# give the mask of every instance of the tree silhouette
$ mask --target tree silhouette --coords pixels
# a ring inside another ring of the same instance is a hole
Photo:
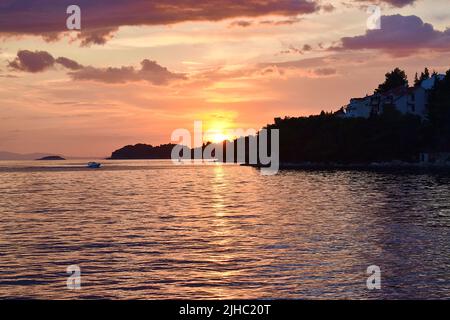
[[[417,72],[416,74],[414,84],[414,86],[418,86],[421,85],[424,80],[426,80],[430,79],[430,73],[428,68],[425,68],[423,73],[422,71],[420,76],[419,78]],[[433,76],[437,75],[437,74],[434,70],[433,75]]]
[[[450,151],[450,70],[448,70],[444,79],[440,81],[436,80],[435,88],[430,92],[428,111],[428,133],[431,135],[430,140],[433,144],[433,148],[443,151]]]
[[[401,86],[408,86],[408,82],[406,72],[398,68],[395,68],[392,72],[386,73],[385,78],[386,76],[385,82],[379,85],[378,89],[375,90],[375,93],[383,93]]]

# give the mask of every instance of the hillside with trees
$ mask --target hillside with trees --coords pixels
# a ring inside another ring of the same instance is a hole
[[[436,80],[436,85],[429,93],[428,115],[425,119],[409,114],[402,114],[394,108],[386,108],[381,115],[371,115],[368,119],[360,118],[345,118],[339,117],[334,113],[323,113],[315,116],[291,118],[293,117],[277,118],[273,124],[267,125],[267,129],[280,129],[280,161],[292,163],[305,162],[366,163],[398,160],[411,162],[418,161],[420,152],[450,152],[450,69],[442,81]],[[386,92],[399,86],[408,86],[408,80],[404,71],[397,68],[391,72],[386,74],[386,79],[374,92]],[[425,69],[421,76],[416,78],[415,85],[419,85],[423,81],[430,78],[429,70]]]
[[[367,118],[347,118],[339,116],[339,112],[331,113],[322,112],[321,114],[307,117],[295,117],[275,118],[274,124],[268,124],[265,128],[269,130],[276,129],[280,130],[280,162],[285,163],[301,163],[306,162],[321,163],[361,164],[375,162],[386,162],[397,160],[408,162],[417,162],[421,152],[450,152],[450,69],[442,80],[437,79],[434,88],[429,91],[428,114],[424,119],[416,115],[399,113],[395,107],[387,105],[381,114],[374,114]],[[112,153],[111,159],[170,159],[174,144],[168,144],[154,147],[150,145],[138,144],[134,146],[127,146]],[[397,68],[387,74],[384,82],[375,89],[375,93],[384,93],[401,86],[408,86],[408,80],[406,74],[402,69]],[[431,74],[427,68],[420,75],[416,75],[414,85],[418,86],[424,81],[437,74]],[[246,152],[245,158],[248,163],[249,138],[244,137]],[[222,145],[226,156],[226,147],[231,145],[225,141]],[[194,150],[186,148],[186,152],[190,153],[194,158]],[[234,147],[236,155],[237,145],[235,139]],[[210,144],[206,142],[202,149]]]

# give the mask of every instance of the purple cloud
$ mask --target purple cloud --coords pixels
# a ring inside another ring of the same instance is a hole
[[[119,68],[114,67],[102,68],[97,68],[89,66],[73,72],[69,72],[69,75],[75,80],[89,80],[107,83],[122,83],[138,81],[146,81],[155,85],[165,85],[174,80],[183,80],[187,79],[186,75],[178,73],[172,73],[166,68],[161,66],[154,61],[144,59],[141,63],[141,69],[136,69],[131,66],[123,66]]]
[[[17,53],[17,57],[7,65],[11,68],[17,70],[34,73],[41,72],[53,66],[55,62],[55,60],[52,55],[45,51],[34,51],[34,52],[27,50],[22,50]]]
[[[164,25],[190,21],[217,21],[229,18],[258,17],[269,15],[288,16],[288,17],[316,12],[321,9],[317,2],[309,0],[256,0],[248,1],[222,0],[172,0],[158,1],[136,0],[79,0],[75,2],[81,9],[81,31],[77,34],[83,45],[96,44],[102,44],[110,38],[115,30],[122,26],[155,25]],[[66,25],[66,8],[73,4],[73,0],[43,0],[39,1],[29,0],[15,1],[7,0],[0,3],[0,35],[6,36],[29,35],[38,35],[49,41],[57,40],[62,33],[67,32]]]
[[[65,57],[59,57],[55,59],[51,54],[45,51],[36,51],[22,50],[17,53],[16,58],[8,64],[9,68],[19,71],[34,73],[41,72],[51,68],[57,63],[67,69],[71,70],[68,74],[75,80],[89,80],[107,83],[123,83],[135,81],[146,81],[155,85],[166,85],[170,82],[176,80],[183,80],[187,79],[185,74],[171,72],[166,68],[161,66],[155,61],[144,59],[141,63],[141,69],[136,69],[132,66],[113,67],[103,68],[99,68],[91,66],[84,66],[73,60]]]
[[[66,68],[73,70],[78,70],[83,68],[83,66],[77,62],[68,58],[64,57],[60,57],[55,60],[56,63],[60,64]]]
[[[49,53],[45,51],[41,51],[19,50],[17,55],[13,61],[9,62],[8,67],[14,70],[26,72],[35,73],[42,72],[53,67],[55,64],[59,64],[68,69],[74,70],[78,70],[83,68],[83,66],[77,62],[68,58],[63,57],[59,57],[56,59]]]
[[[381,16],[381,30],[368,30],[364,35],[342,38],[339,46],[331,48],[330,50],[348,50],[377,49],[396,56],[404,56],[413,54],[420,50],[439,51],[450,51],[450,29],[443,31],[435,30],[431,24],[425,23],[417,16],[411,16],[394,15],[390,16]]]

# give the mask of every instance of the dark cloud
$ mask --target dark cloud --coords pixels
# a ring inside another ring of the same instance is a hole
[[[51,54],[45,51],[36,51],[22,50],[17,53],[17,57],[7,65],[12,69],[27,72],[35,73],[44,71],[52,67],[57,63],[67,69],[71,70],[68,74],[75,80],[89,80],[107,83],[124,83],[134,81],[146,81],[155,85],[165,85],[174,80],[182,80],[187,79],[186,75],[169,71],[167,68],[160,66],[157,62],[145,59],[141,63],[141,69],[136,69],[132,66],[123,66],[119,68],[114,67],[100,68],[89,66],[84,66],[73,60],[65,57],[59,57],[55,59]]]
[[[77,38],[81,40],[81,46],[88,46],[91,44],[102,45],[104,44],[114,36],[114,32],[119,28],[107,28],[105,29],[100,29],[83,31],[79,34]]]
[[[62,57],[60,57],[55,60],[56,63],[60,64],[66,68],[73,70],[78,70],[83,68],[83,66],[77,62],[68,58]]]
[[[104,68],[97,68],[89,66],[73,72],[69,72],[69,75],[76,80],[90,80],[107,83],[123,83],[137,81],[146,81],[156,85],[165,85],[174,80],[184,80],[188,78],[184,74],[174,73],[170,72],[167,68],[161,66],[154,61],[146,59],[141,62],[141,69],[136,69],[131,66],[123,66],[119,68],[112,67]]]
[[[16,58],[8,64],[11,69],[26,72],[35,73],[42,72],[53,67],[55,64],[59,64],[66,68],[73,70],[77,70],[83,68],[83,66],[75,61],[64,57],[60,57],[56,59],[49,53],[45,51],[38,51],[20,50],[17,54]]]
[[[317,2],[309,0],[257,0],[247,1],[225,0],[165,0],[159,1],[137,0],[77,0],[76,4],[81,8],[81,31],[77,34],[83,45],[96,44],[102,44],[110,38],[115,30],[122,26],[155,25],[164,25],[190,21],[217,21],[229,18],[253,17],[261,17],[266,15],[291,16],[313,13],[321,9]],[[3,0],[0,4],[0,35],[6,36],[17,35],[40,35],[50,42],[58,39],[61,33],[67,32],[66,25],[66,8],[70,5],[74,4],[73,0],[23,0],[19,1]]]
[[[431,24],[425,23],[417,16],[411,16],[394,15],[390,16],[381,16],[381,30],[369,30],[363,35],[352,37],[345,37],[341,39],[341,44],[330,49],[331,50],[350,50],[373,49],[378,49],[396,56],[404,56],[413,54],[421,50],[438,51],[450,51],[450,29],[443,31],[435,30]]]
[[[13,69],[28,72],[34,73],[41,72],[53,66],[55,62],[55,60],[52,55],[45,51],[34,51],[34,52],[27,50],[22,50],[17,53],[17,57],[12,61],[10,62],[8,66]]]

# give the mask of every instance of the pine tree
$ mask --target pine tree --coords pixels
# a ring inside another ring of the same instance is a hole
[[[418,77],[418,73],[416,71],[414,81],[414,86],[416,86],[420,85],[420,81]]]
[[[419,80],[421,84],[424,80],[430,79],[430,75],[429,70],[428,68],[425,68],[424,72],[422,72]]]
[[[383,93],[401,86],[408,86],[408,83],[407,76],[404,70],[402,70],[399,68],[395,68],[392,72],[386,73],[385,78],[386,76],[385,82],[379,85],[378,89],[375,90],[375,93]]]

